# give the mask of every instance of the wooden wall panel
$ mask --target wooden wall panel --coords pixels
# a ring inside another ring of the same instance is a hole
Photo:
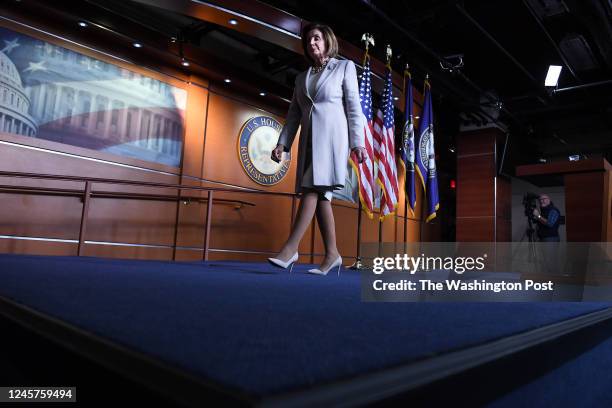
[[[233,253],[211,251],[209,254],[209,261],[215,261],[226,260],[250,262],[263,262],[267,263],[267,258],[271,256],[268,254]],[[183,262],[202,262],[203,252],[202,250],[182,249],[178,248],[176,252],[176,261]],[[308,257],[300,257],[297,263],[310,263],[310,258]],[[276,271],[281,272],[282,270],[270,266],[270,271]],[[205,272],[206,268],[201,270]]]
[[[385,218],[382,224],[382,243],[390,243],[395,242],[396,226],[395,216],[390,216]]]
[[[0,238],[0,253],[23,254],[49,255],[52,256],[77,256],[77,243],[72,243],[28,240]]]
[[[407,233],[406,238],[406,242],[419,242],[421,239],[421,234],[424,230],[425,226],[440,225],[438,224],[431,224],[423,223],[423,229],[421,226],[421,221],[410,218],[398,217],[396,219],[396,242],[404,243],[404,236],[405,222],[407,223],[406,228]],[[435,235],[437,236],[433,237],[435,241],[439,241],[440,235]]]
[[[503,139],[504,134],[499,128],[488,128],[479,130],[462,133],[458,138],[456,206],[457,212],[456,241],[511,241],[511,187],[509,181],[501,177],[496,177],[496,143]]]
[[[396,229],[395,238],[396,242],[404,242],[404,228],[406,220],[407,219],[402,216],[397,216],[396,219]]]
[[[284,119],[241,102],[214,93],[210,93],[208,109],[208,117],[206,129],[206,143],[204,152],[203,175],[204,179],[245,187],[278,192],[294,192],[297,155],[298,138],[296,137],[292,151],[292,161],[289,172],[277,185],[266,187],[260,185],[251,180],[243,169],[239,159],[237,143],[240,131],[243,124],[252,117],[264,115],[275,117],[283,125]]]
[[[465,132],[460,135],[460,142],[457,147],[458,149],[457,154],[463,156],[472,155],[495,154],[495,139],[499,133],[497,129],[489,128],[480,130]]]
[[[567,174],[564,176],[565,188],[566,224],[567,229],[567,240],[573,242],[598,242],[604,240],[602,236],[602,220],[606,220],[603,207],[604,197],[604,189],[605,172],[592,172],[590,173]]]
[[[493,216],[494,212],[494,174],[493,157],[489,155],[462,158],[458,156],[457,163],[458,168],[457,177],[457,217]]]
[[[210,244],[212,248],[221,249],[232,249],[266,251],[274,252],[279,250],[287,238],[290,230],[291,210],[291,198],[287,196],[280,196],[238,193],[218,193],[217,198],[223,198],[241,200],[255,204],[254,208],[248,205],[240,209],[235,209],[231,206],[225,205],[214,205],[212,212],[212,223]]]
[[[338,203],[333,205],[333,209],[335,220],[337,240],[337,246],[340,253],[343,257],[357,257],[357,221],[358,209],[350,207]]]
[[[490,242],[494,240],[494,234],[493,217],[480,217],[478,218],[457,218],[457,235],[456,240],[459,242]]]
[[[8,142],[0,145],[0,171],[5,171],[100,178],[174,184],[178,183],[178,176],[149,170],[153,165],[149,167],[137,168],[135,164],[143,165],[143,162],[127,160],[127,163],[133,163],[134,167],[128,167],[124,165],[124,158],[112,155],[115,162],[105,162],[85,156],[76,155],[90,152],[93,157],[99,153],[85,149],[74,149],[70,146],[66,147],[59,143],[45,141],[23,136],[0,134],[0,141]],[[83,183],[40,180],[29,180],[0,177],[0,184],[25,185],[39,187],[76,188],[83,189]],[[146,187],[94,184],[94,190],[133,192],[149,194],[171,194],[173,190]],[[74,152],[69,155],[63,154],[65,150]],[[36,149],[29,148],[32,144],[40,147]],[[174,172],[179,172],[175,167]]]
[[[109,242],[172,245],[174,238],[174,227],[176,215],[176,203],[128,200],[118,200],[94,198],[91,203],[86,239]],[[1,170],[49,174],[71,175],[150,182],[177,183],[178,176],[119,165],[70,154],[56,154],[53,149],[59,143],[35,141],[42,146],[38,149],[31,149],[24,145],[17,144],[17,136],[10,137],[2,138],[12,144],[4,144],[0,150],[0,166]],[[78,239],[82,203],[79,197],[54,197],[38,195],[1,194],[4,212],[0,216],[0,235],[11,235],[47,238]],[[84,183],[12,178],[0,178],[1,184],[38,187],[63,188],[83,190]],[[159,188],[107,185],[95,183],[92,191],[117,191],[155,194],[176,195],[176,190]],[[35,245],[23,242],[15,242],[7,247],[8,252],[26,251],[30,247],[33,253],[50,253],[48,248],[58,246],[51,242],[46,245]],[[120,252],[105,250],[101,252],[113,256],[122,256]],[[147,257],[151,250],[136,256]],[[31,142],[22,137],[23,144]],[[59,253],[66,253],[64,245]]]
[[[378,227],[379,229],[378,213],[375,213],[372,219],[368,218],[365,213],[362,216],[361,241],[363,244],[367,244],[374,243],[378,242]]]
[[[203,250],[197,250],[185,249],[177,248],[176,252],[176,256],[175,260],[183,262],[201,262],[203,258]]]
[[[410,219],[409,218],[407,229],[408,233],[407,238],[407,242],[416,242],[420,241],[421,236],[420,229],[421,223],[417,221]],[[403,235],[403,231],[402,229],[402,233]]]
[[[204,232],[205,219],[207,207],[206,203],[182,201],[179,206],[179,220],[177,234],[177,246],[192,247],[203,248],[204,242]]]
[[[209,93],[208,90],[194,84],[190,84],[187,89],[188,93],[185,121],[185,128],[184,149],[182,163],[182,174],[197,177],[202,177],[202,164],[204,148],[204,139],[206,123],[206,113]]]
[[[270,255],[253,254],[245,253],[234,253],[214,252],[209,253],[209,261],[219,261],[226,260],[246,262],[263,262],[267,263],[267,259]],[[283,270],[270,265],[269,269],[270,273],[288,273],[288,270]],[[307,260],[303,261],[300,258],[297,262],[304,263],[308,262]],[[257,271],[258,274],[262,272]]]
[[[131,259],[167,260],[172,260],[172,248],[153,248],[149,247],[127,246],[108,245],[86,244],[84,250],[84,255],[87,256],[103,257],[108,258]],[[171,270],[169,266],[169,272]]]
[[[57,197],[33,195],[7,194],[0,194],[0,199],[2,203],[2,211],[0,211],[0,235],[12,235],[30,237],[41,237],[61,239],[78,239],[82,206],[79,198],[67,197]]]
[[[86,240],[94,241],[128,243],[152,245],[173,245],[177,202],[166,202],[131,200],[123,200],[96,198],[91,200],[86,235]]]

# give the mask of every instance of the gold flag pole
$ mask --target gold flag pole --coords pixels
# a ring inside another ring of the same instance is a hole
[[[366,268],[362,262],[361,253],[361,237],[362,215],[362,206],[361,199],[358,199],[358,212],[357,235],[357,254],[355,263],[349,267],[349,269],[356,270],[360,270]],[[361,40],[365,45],[365,52],[362,65],[365,66],[367,58],[369,58],[369,45],[374,46],[374,40],[373,36],[368,33],[363,33]],[[358,187],[358,196],[359,194],[359,185]]]

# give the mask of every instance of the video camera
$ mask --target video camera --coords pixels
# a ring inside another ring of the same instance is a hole
[[[524,212],[525,216],[532,220],[533,217],[533,210],[537,208],[538,206],[539,195],[529,192],[528,192],[524,194],[523,199]]]

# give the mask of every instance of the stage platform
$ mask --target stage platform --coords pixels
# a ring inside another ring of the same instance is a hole
[[[297,265],[292,274],[264,263],[227,262],[183,263],[74,257],[0,255],[0,312],[7,323],[55,343],[66,352],[85,360],[89,371],[98,367],[140,384],[149,392],[179,406],[201,406],[204,401],[266,406],[342,406],[411,401],[413,405],[464,401],[501,406],[516,406],[517,399],[534,398],[558,378],[591,377],[591,387],[610,377],[602,361],[612,360],[612,308],[606,303],[362,303],[360,273],[343,269],[341,276],[316,276],[305,273],[312,265]],[[600,386],[590,400],[612,404],[612,387]],[[563,393],[546,396],[548,402]],[[565,394],[575,389],[564,387]],[[561,401],[572,400],[566,394]],[[569,373],[560,374],[566,366]]]

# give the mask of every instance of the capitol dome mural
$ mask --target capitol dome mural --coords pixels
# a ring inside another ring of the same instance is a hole
[[[0,39],[5,45],[2,52],[0,107],[3,131],[130,157],[175,166],[180,164],[184,127],[184,112],[186,104],[186,91],[145,75],[100,60],[48,42],[27,36],[7,29],[0,28]]]
[[[19,72],[12,61],[4,52],[0,51],[0,131],[28,136],[36,136],[37,131],[37,127],[33,118],[29,115],[30,101],[24,90]]]

